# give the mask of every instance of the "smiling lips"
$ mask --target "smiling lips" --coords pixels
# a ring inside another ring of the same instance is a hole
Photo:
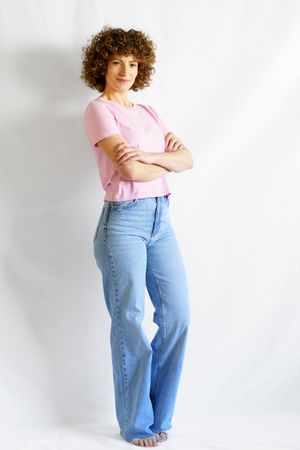
[[[116,79],[119,81],[123,82],[127,82],[130,80],[122,79]]]

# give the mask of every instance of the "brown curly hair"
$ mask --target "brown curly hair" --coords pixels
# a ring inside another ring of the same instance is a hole
[[[116,55],[134,56],[138,62],[138,73],[133,84],[130,89],[137,91],[149,86],[151,81],[151,75],[155,73],[154,64],[156,60],[155,53],[156,45],[144,32],[132,29],[126,31],[121,28],[114,28],[109,25],[105,25],[100,32],[91,37],[88,45],[82,47],[82,69],[80,78],[87,86],[100,92],[104,91],[106,83],[105,76],[108,60]]]

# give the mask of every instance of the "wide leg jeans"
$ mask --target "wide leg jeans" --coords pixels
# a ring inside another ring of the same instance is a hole
[[[152,437],[156,432],[170,429],[185,354],[189,321],[189,299],[186,273],[177,240],[169,216],[169,196],[141,198],[125,201],[105,201],[102,209],[93,240],[95,258],[102,277],[104,298],[111,320],[110,338],[116,414],[121,434],[128,441],[138,438]],[[154,308],[153,320],[157,325],[157,331],[150,344],[142,327],[144,315],[145,293],[146,287]]]

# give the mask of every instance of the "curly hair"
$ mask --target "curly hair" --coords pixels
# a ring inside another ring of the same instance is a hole
[[[151,76],[155,73],[154,64],[156,60],[155,53],[156,45],[144,32],[132,29],[126,31],[121,28],[113,28],[109,25],[105,25],[100,32],[92,36],[89,41],[88,45],[82,47],[82,67],[80,79],[90,88],[95,89],[99,92],[103,92],[106,84],[105,76],[108,60],[116,55],[134,56],[138,62],[138,73],[133,84],[130,89],[137,91],[149,86],[151,81]]]

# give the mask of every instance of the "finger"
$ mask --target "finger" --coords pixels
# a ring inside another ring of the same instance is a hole
[[[170,140],[168,146],[170,147],[174,147],[173,146],[176,141],[177,140],[173,138],[171,139]]]
[[[133,150],[134,149],[136,150],[137,147],[129,146],[125,146],[127,147],[122,146],[122,147],[115,149],[115,153],[119,154],[121,156]]]
[[[138,152],[129,152],[131,153],[126,153],[126,154],[121,156],[118,160],[118,163],[121,164],[128,160],[138,156]]]
[[[177,138],[173,140],[172,143],[173,149],[177,150],[180,146],[184,146],[183,145],[182,141],[181,141]]]
[[[133,146],[132,145],[125,142],[120,142],[122,143],[117,144],[114,149],[116,150],[114,151],[118,151],[122,149],[129,148],[137,148]]]
[[[173,137],[173,133],[172,132],[168,132],[166,136],[165,137],[165,143],[167,147],[169,144],[170,139]]]
[[[122,147],[127,145],[127,144],[124,140],[123,142],[119,142],[121,143],[116,144],[115,149],[118,149]]]
[[[174,147],[175,150],[177,150],[181,148],[182,146],[182,144],[180,143],[176,143]]]
[[[166,145],[165,143],[166,147],[169,147],[170,146],[172,141],[172,137],[170,135],[170,137],[166,139]]]
[[[122,149],[129,148],[132,147],[130,146],[132,145],[121,143],[119,144],[114,148],[118,151]]]
[[[177,149],[181,146],[183,146],[182,140],[181,142],[179,139],[177,139],[174,144],[175,145]]]
[[[123,148],[138,148],[136,146],[129,144],[125,144],[124,143]]]
[[[118,163],[121,164],[125,164],[137,159],[139,157],[135,156],[131,156],[130,158],[127,158],[123,160],[120,162]]]

